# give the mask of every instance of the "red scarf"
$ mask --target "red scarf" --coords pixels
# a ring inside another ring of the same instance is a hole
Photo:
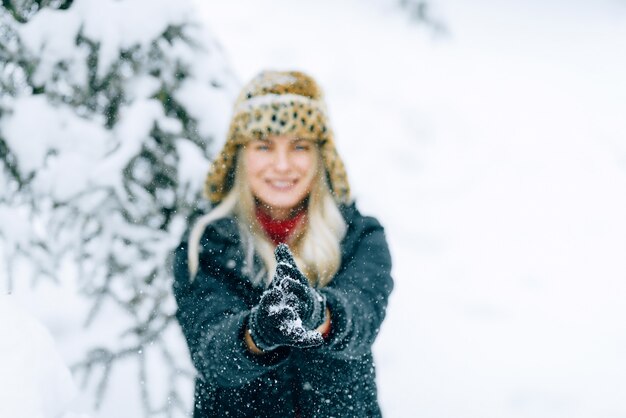
[[[306,211],[302,210],[292,217],[284,220],[278,220],[274,219],[269,215],[258,208],[256,210],[256,216],[259,223],[269,238],[277,245],[280,243],[285,243],[291,235],[295,228],[305,215]]]

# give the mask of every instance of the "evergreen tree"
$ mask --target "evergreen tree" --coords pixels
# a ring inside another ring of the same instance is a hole
[[[3,0],[0,23],[0,249],[9,273],[6,287],[10,293],[15,284],[17,265],[27,263],[34,279],[46,278],[57,281],[63,272],[62,263],[71,260],[78,272],[80,294],[91,306],[84,323],[91,332],[109,319],[120,326],[117,339],[92,345],[73,367],[75,377],[84,377],[87,383],[96,375],[95,398],[98,406],[104,401],[109,374],[120,363],[135,362],[145,416],[178,416],[189,410],[190,393],[181,394],[181,385],[189,385],[191,374],[189,361],[173,354],[183,343],[172,318],[176,308],[171,293],[170,254],[197,202],[213,147],[213,138],[222,135],[236,83],[217,45],[193,20],[192,10],[185,1],[147,0]],[[161,383],[150,374],[157,364]],[[166,396],[150,393],[158,390]]]

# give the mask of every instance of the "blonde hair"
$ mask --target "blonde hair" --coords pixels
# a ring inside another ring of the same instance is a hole
[[[340,243],[345,234],[347,226],[331,193],[326,177],[326,172],[317,146],[317,172],[308,198],[306,223],[290,245],[299,269],[306,275],[311,285],[322,287],[327,285],[339,269],[341,261]],[[223,200],[210,212],[197,220],[189,236],[188,253],[190,280],[195,277],[199,266],[199,243],[206,226],[218,219],[233,215],[237,221],[248,268],[248,276],[255,285],[265,279],[266,285],[270,282],[276,267],[274,255],[275,244],[268,238],[257,220],[255,212],[256,205],[254,197],[245,178],[245,165],[242,156],[244,147],[240,147],[237,153],[235,177],[233,187]],[[252,272],[254,252],[259,255],[266,268],[259,272]]]

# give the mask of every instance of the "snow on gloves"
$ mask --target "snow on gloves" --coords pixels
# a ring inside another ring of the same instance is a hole
[[[281,244],[275,249],[275,255],[278,265],[273,279],[269,287],[262,295],[258,305],[252,309],[248,323],[251,336],[256,345],[262,350],[266,351],[274,349],[280,346],[290,346],[302,348],[317,346],[323,343],[321,334],[314,330],[324,322],[326,311],[326,302],[324,297],[309,285],[308,280],[298,269],[291,253],[287,245]]]

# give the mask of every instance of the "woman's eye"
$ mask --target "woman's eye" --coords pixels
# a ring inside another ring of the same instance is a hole
[[[310,148],[311,147],[307,144],[296,144],[294,147],[295,150],[300,151],[308,151]]]
[[[269,146],[264,144],[260,144],[256,146],[255,149],[259,151],[265,151],[269,150]]]

